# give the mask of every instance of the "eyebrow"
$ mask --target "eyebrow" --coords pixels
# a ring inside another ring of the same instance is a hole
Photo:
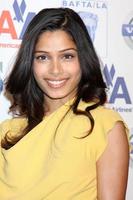
[[[73,50],[77,52],[77,49],[75,48],[69,48],[65,49],[59,50],[59,52],[63,52],[71,50]],[[48,51],[42,50],[37,50],[33,53],[50,53]]]

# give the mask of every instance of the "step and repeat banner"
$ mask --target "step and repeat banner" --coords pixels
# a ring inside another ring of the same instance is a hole
[[[131,150],[130,159],[129,176],[126,200],[133,200],[133,192],[132,188],[133,182],[133,77],[133,31],[133,0],[85,0],[46,0],[40,0],[36,1],[30,0],[0,0],[0,122],[11,117],[8,113],[8,109],[10,104],[4,96],[4,84],[3,86],[4,78],[7,76],[11,69],[22,38],[28,24],[35,14],[43,8],[50,7],[69,7],[77,11],[85,23],[92,39],[98,54],[102,62],[102,69],[105,80],[108,87],[108,106],[119,112],[127,123],[130,130],[130,134]]]

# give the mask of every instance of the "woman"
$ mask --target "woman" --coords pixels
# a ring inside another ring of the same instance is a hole
[[[49,8],[41,11],[33,18],[26,31],[13,69],[6,83],[6,90],[12,97],[12,103],[10,110],[14,115],[13,119],[7,120],[2,123],[0,128],[1,138],[0,171],[0,199],[5,200],[63,200],[92,200],[96,199],[101,200],[125,200],[128,170],[129,151],[127,137],[127,129],[121,117],[114,111],[105,108],[104,104],[106,101],[106,87],[101,74],[99,61],[87,30],[81,18],[72,10],[68,8]]]

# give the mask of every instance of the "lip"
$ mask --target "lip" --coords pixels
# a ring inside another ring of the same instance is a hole
[[[67,80],[68,79],[62,79],[60,80],[46,80],[49,87],[54,88],[60,88],[64,86],[66,84]]]

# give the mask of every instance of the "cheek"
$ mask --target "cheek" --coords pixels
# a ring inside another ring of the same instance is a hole
[[[72,72],[74,76],[75,75],[76,78],[77,76],[78,80],[81,76],[81,70],[79,64],[78,64],[74,66],[73,66],[72,70],[73,68]],[[76,66],[76,67],[75,68],[75,66]]]
[[[82,74],[80,66],[77,71],[76,78],[77,76],[77,82],[79,83],[81,79]]]
[[[33,73],[35,77],[41,77],[44,73],[45,75],[45,72],[43,67],[38,66],[34,65],[36,66],[33,66]]]

